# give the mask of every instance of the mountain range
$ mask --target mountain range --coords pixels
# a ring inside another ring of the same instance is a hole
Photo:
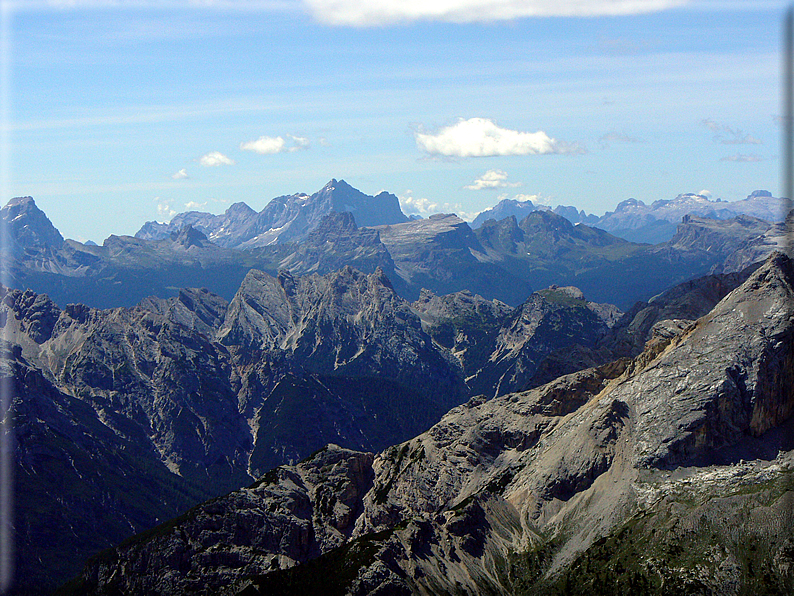
[[[773,197],[769,191],[755,190],[743,200],[731,202],[719,200],[714,201],[702,194],[686,193],[669,200],[661,199],[647,205],[642,201],[632,198],[619,202],[614,211],[608,211],[601,217],[589,214],[570,206],[558,206],[551,209],[545,206],[533,204],[531,200],[523,201],[512,199],[503,199],[495,206],[480,213],[472,222],[472,228],[480,228],[489,218],[497,221],[513,215],[519,221],[535,210],[550,210],[576,224],[581,223],[607,231],[621,238],[635,242],[655,244],[669,241],[676,233],[678,223],[687,215],[712,219],[725,220],[744,215],[774,223],[782,222],[789,208],[785,200]]]
[[[789,258],[775,252],[697,321],[665,320],[640,354],[560,377],[536,388],[493,398],[475,397],[450,411],[426,432],[374,454],[330,445],[298,463],[275,468],[247,487],[213,500],[91,559],[79,577],[61,589],[60,594],[150,593],[307,594],[421,594],[425,593],[560,594],[582,593],[705,594],[787,594],[794,588],[794,484],[794,340],[790,305],[794,299],[794,266]]]
[[[110,237],[100,247],[64,239],[30,197],[14,199],[0,212],[7,240],[2,262],[14,288],[0,287],[0,381],[11,387],[15,456],[17,594],[61,594],[458,593],[788,593],[794,585],[791,525],[794,369],[790,304],[794,266],[778,249],[786,247],[787,225],[744,215],[723,219],[685,215],[671,240],[655,245],[634,243],[545,209],[487,222],[475,229],[453,214],[387,222],[367,220],[367,206],[398,203],[386,192],[371,198],[335,180],[318,193],[281,198],[292,214],[280,223],[285,235],[265,244],[270,229],[243,223],[256,212],[237,206],[224,222],[195,219],[153,238]],[[355,208],[370,225],[359,227],[353,210],[338,211],[336,201]]]
[[[400,296],[414,302],[424,288],[441,295],[465,290],[515,306],[523,302],[531,292],[553,285],[579,287],[591,300],[615,304],[624,310],[682,281],[712,272],[736,270],[758,261],[783,244],[785,226],[742,215],[724,220],[687,216],[678,225],[676,234],[668,241],[651,246],[627,241],[598,228],[572,222],[549,210],[533,210],[520,220],[512,216],[487,222],[475,229],[452,214],[409,221],[399,210],[397,198],[387,193],[368,196],[335,179],[315,194],[276,198],[259,214],[239,203],[220,215],[189,213],[176,216],[170,224],[147,225],[136,237],[111,235],[101,246],[64,239],[31,197],[15,198],[0,211],[10,248],[1,255],[9,286],[48,294],[57,304],[81,303],[100,308],[134,305],[147,296],[174,297],[182,287],[204,287],[230,301],[250,269],[258,269],[276,277],[282,269],[299,276],[308,273],[326,274],[348,265],[368,274],[380,267]],[[371,225],[359,228],[358,215]]]
[[[375,196],[369,196],[352,187],[343,180],[332,179],[327,185],[313,195],[299,194],[278,197],[270,201],[261,212],[257,213],[244,203],[235,203],[219,216],[195,211],[177,214],[166,224],[148,221],[134,237],[147,240],[158,240],[163,239],[189,225],[205,234],[214,244],[230,248],[252,248],[302,239],[318,226],[322,218],[332,213],[348,212],[353,215],[359,226],[368,227],[405,222],[409,219],[401,212],[398,197],[384,191]]]

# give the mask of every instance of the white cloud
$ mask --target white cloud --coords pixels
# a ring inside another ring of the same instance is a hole
[[[523,132],[502,128],[489,119],[481,118],[472,118],[467,120],[461,119],[456,124],[445,127],[434,134],[415,132],[415,139],[418,147],[430,154],[459,157],[476,157],[491,156],[578,153],[583,153],[584,149],[577,144],[571,144],[551,138],[543,130],[532,133]]]
[[[158,221],[166,222],[171,220],[170,219],[178,213],[170,206],[171,199],[161,199],[159,196],[154,198],[154,200],[157,204],[156,208],[158,216]]]
[[[465,23],[472,22],[489,22],[529,17],[567,16],[572,17],[637,14],[658,11],[686,4],[689,0],[435,0],[431,1],[423,0],[304,0],[310,13],[317,21],[332,25],[366,27],[425,20]]]
[[[252,151],[261,155],[279,153],[284,150],[285,142],[284,137],[273,137],[261,136],[257,140],[241,143],[240,149],[246,151]]]
[[[189,178],[185,168],[183,168],[172,175],[171,178],[175,180],[184,179],[185,179]]]
[[[738,154],[724,157],[719,161],[735,162],[750,163],[754,163],[763,161],[762,157],[756,154]]]
[[[310,142],[308,138],[303,137],[299,137],[291,135],[287,135],[295,144],[287,149],[291,152],[297,151],[309,148]]]
[[[507,182],[507,173],[501,170],[489,170],[479,178],[475,180],[473,184],[465,186],[464,188],[470,190],[475,190],[492,189],[510,187],[516,187],[521,185],[521,183],[513,183]]]
[[[699,192],[696,194],[706,197],[706,198],[711,199],[713,195],[711,191],[706,189],[704,189]]]
[[[263,155],[275,154],[285,152],[293,152],[309,148],[310,142],[308,138],[290,135],[286,135],[292,141],[289,145],[283,136],[272,137],[262,136],[255,140],[246,142],[240,144],[240,149],[246,151],[251,151]]]
[[[700,123],[710,130],[715,133],[713,140],[721,144],[731,145],[742,144],[763,144],[762,141],[745,132],[740,129],[735,129],[725,124],[717,122],[711,119],[704,119]]]
[[[414,214],[426,215],[436,213],[438,208],[438,203],[425,198],[417,198],[413,196],[412,191],[408,190],[403,196],[398,195],[398,199],[403,212],[409,215]]]
[[[460,203],[439,202],[424,198],[420,198],[414,197],[411,190],[407,190],[403,195],[397,195],[402,211],[408,215],[416,214],[425,217],[437,213],[454,213],[463,219],[470,221],[476,217],[477,213],[471,213],[463,211]]]
[[[234,165],[235,161],[223,154],[217,151],[213,151],[203,156],[198,160],[201,165],[207,167],[216,167],[224,165]]]
[[[193,201],[191,201],[184,204],[186,210],[191,211],[196,211],[206,207],[207,203],[207,202],[200,203]]]

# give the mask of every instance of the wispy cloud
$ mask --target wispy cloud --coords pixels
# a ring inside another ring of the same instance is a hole
[[[645,142],[641,139],[627,135],[627,134],[615,131],[611,131],[601,136],[598,140],[599,144],[602,148],[609,148],[614,143],[641,143]]]
[[[211,9],[257,11],[265,10],[276,11],[282,11],[295,10],[297,2],[288,0],[8,0],[13,9],[30,10],[55,9],[59,10],[76,9],[146,9],[150,8],[161,9],[175,9],[185,8],[198,9],[202,8]]]
[[[190,178],[189,177],[185,168],[184,168],[171,175],[173,176],[170,177],[175,180],[184,179]]]
[[[263,155],[275,154],[285,152],[293,152],[310,148],[310,142],[308,138],[290,135],[286,135],[289,141],[281,136],[274,137],[266,136],[262,136],[255,140],[241,143],[240,149],[246,151],[251,151]]]
[[[764,158],[756,154],[738,154],[724,157],[719,161],[732,162],[752,163],[764,161]]]
[[[467,120],[461,119],[456,124],[445,127],[434,133],[415,132],[415,139],[418,147],[431,155],[440,155],[454,157],[473,157],[519,155],[558,154],[585,153],[584,149],[576,143],[571,144],[551,138],[543,130],[532,133],[502,128],[489,119],[481,118],[472,118]]]
[[[654,12],[686,4],[688,0],[471,0],[435,0],[431,2],[424,0],[303,0],[311,15],[324,24],[363,27],[422,21],[440,21],[461,23],[502,21],[526,17],[568,16],[577,17],[627,15]]]
[[[509,187],[516,187],[521,185],[521,183],[512,183],[507,181],[508,175],[507,173],[501,170],[489,170],[484,174],[475,180],[473,184],[465,186],[464,188],[470,190],[474,190],[493,189]]]
[[[216,167],[226,165],[234,165],[235,161],[223,154],[217,151],[213,151],[204,155],[198,160],[200,165],[207,167]]]
[[[716,142],[727,145],[750,144],[763,144],[762,141],[746,133],[740,129],[736,129],[722,123],[717,122],[711,119],[704,119],[700,123],[710,130],[715,133],[713,139]]]

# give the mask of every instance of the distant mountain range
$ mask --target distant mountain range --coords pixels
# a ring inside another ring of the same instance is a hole
[[[550,210],[574,223],[581,223],[605,230],[619,237],[635,242],[654,244],[670,241],[683,217],[687,215],[723,220],[745,215],[771,222],[782,222],[786,214],[786,201],[772,196],[767,190],[756,190],[743,200],[732,202],[718,200],[712,201],[706,196],[692,193],[682,194],[671,200],[658,200],[649,205],[635,199],[628,199],[619,203],[614,211],[606,213],[602,216],[590,215],[569,206],[558,206]],[[519,201],[511,199],[504,199],[494,207],[479,214],[472,222],[472,227],[476,229],[490,219],[500,220],[513,215],[519,221],[535,210],[549,210],[548,206],[535,206],[531,201]]]
[[[221,215],[192,211],[174,216],[169,223],[147,222],[134,237],[147,240],[158,240],[163,239],[189,225],[205,234],[214,244],[230,248],[253,248],[303,239],[310,232],[316,228],[324,217],[332,213],[350,212],[359,226],[367,227],[407,222],[408,218],[401,211],[398,198],[393,194],[382,192],[375,196],[366,195],[345,182],[333,179],[319,191],[311,195],[300,194],[278,197],[270,201],[261,212],[257,213],[244,203],[235,203]]]
[[[2,256],[10,286],[45,293],[62,306],[74,301],[96,307],[132,306],[147,296],[172,297],[183,287],[205,287],[230,301],[248,271],[255,268],[276,276],[281,269],[296,275],[334,272],[347,265],[369,274],[380,268],[403,298],[416,300],[424,288],[440,295],[466,290],[513,305],[521,304],[531,292],[553,284],[579,287],[593,300],[627,308],[682,281],[713,271],[731,271],[761,259],[782,244],[784,227],[747,216],[717,220],[692,216],[676,225],[677,233],[668,241],[650,246],[631,242],[585,224],[574,224],[554,211],[534,209],[520,220],[512,215],[474,229],[455,215],[435,215],[427,219],[409,220],[400,212],[397,198],[387,193],[368,197],[341,181],[333,180],[316,194],[276,198],[259,214],[239,203],[222,215],[191,213],[178,215],[168,224],[146,224],[137,237],[111,236],[101,246],[64,239],[30,197],[14,199],[0,211],[11,249]],[[759,192],[750,203],[777,201]],[[624,214],[636,208],[624,205],[615,214]],[[371,227],[359,227],[359,215]],[[707,227],[710,241],[702,240]]]

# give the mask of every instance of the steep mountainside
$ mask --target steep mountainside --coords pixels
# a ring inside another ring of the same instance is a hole
[[[31,497],[20,501],[28,532],[19,569],[30,570],[38,555],[60,564],[25,575],[35,587],[55,581],[89,554],[205,498],[244,485],[275,466],[297,461],[331,441],[347,448],[375,451],[424,431],[450,409],[475,393],[502,393],[539,384],[541,376],[555,370],[576,370],[588,364],[576,355],[593,347],[616,317],[615,307],[587,303],[576,288],[553,288],[534,294],[517,309],[464,292],[440,298],[427,292],[412,306],[396,294],[381,269],[367,275],[346,267],[332,274],[296,277],[283,270],[277,277],[252,269],[230,303],[206,290],[183,290],[173,299],[147,298],[134,307],[102,310],[74,304],[62,309],[42,294],[4,290],[0,320],[8,343],[4,373],[22,388],[39,378],[45,401],[63,405],[30,412],[39,398],[20,388],[18,412],[19,486]],[[79,496],[54,504],[50,477],[71,463],[78,467],[64,476],[64,487]],[[162,488],[163,499],[128,500],[117,493],[136,479],[154,495]],[[81,536],[89,530],[96,533],[75,549],[68,539],[36,543],[35,535]],[[75,526],[68,521],[83,507],[95,509],[96,524]],[[39,517],[26,504],[59,509],[57,516]],[[100,506],[109,498],[115,504],[105,510]],[[105,463],[92,470],[92,458]]]
[[[376,450],[425,430],[467,394],[458,363],[434,344],[407,303],[396,295],[381,272],[366,275],[347,269],[324,277],[274,278],[252,270],[230,304],[205,290],[184,290],[173,299],[150,298],[133,307],[102,310],[72,304],[62,310],[44,295],[3,290],[1,319],[6,346],[2,374],[15,382],[15,422],[17,446],[18,514],[27,522],[19,538],[19,579],[35,592],[76,572],[81,559],[127,535],[147,528],[202,499],[239,487],[278,464],[297,461],[330,441],[358,449]],[[37,567],[39,556],[59,563],[45,568]],[[58,477],[67,493],[61,496],[52,486]],[[72,523],[90,509],[86,523]],[[38,517],[36,507],[56,513]],[[59,535],[58,540],[38,540],[48,535]]]
[[[57,303],[63,306],[69,303],[84,303],[100,308],[131,306],[150,295],[165,297],[176,295],[179,288],[205,285],[228,300],[232,297],[248,270],[262,263],[262,259],[246,252],[222,248],[212,243],[199,231],[189,226],[156,241],[148,241],[126,236],[111,236],[104,241],[102,246],[83,244],[73,240],[37,245],[15,255],[4,255],[4,263],[8,281],[12,287],[31,289],[48,295]],[[28,223],[22,231],[31,229]],[[16,237],[9,235],[12,243]]]
[[[402,224],[378,227],[381,241],[386,246],[394,261],[396,274],[410,289],[407,297],[411,300],[418,298],[420,289],[425,288],[439,294],[467,290],[512,304],[518,304],[528,296],[532,287],[529,283],[495,264],[492,259],[485,255],[485,251],[468,224],[456,216],[440,214],[425,219],[413,221]]]
[[[224,586],[233,594],[521,593],[788,594],[794,586],[794,552],[792,548],[794,485],[794,325],[790,311],[794,293],[794,264],[778,252],[703,317],[636,357],[560,378],[542,387],[489,400],[475,399],[452,410],[429,431],[373,456],[330,446],[297,465],[274,469],[250,487],[203,505],[90,561],[82,575],[62,593],[215,593]]]
[[[285,270],[297,276],[313,273],[326,274],[349,266],[365,273],[371,273],[380,267],[392,281],[402,281],[395,275],[393,259],[382,241],[376,229],[358,227],[352,213],[346,212],[339,213],[333,212],[322,219],[316,228],[300,242],[276,245],[251,250],[256,256],[269,264],[272,271]]]
[[[206,234],[211,241],[221,246],[232,248],[251,248],[292,241],[301,240],[318,226],[323,217],[333,212],[350,212],[361,227],[367,227],[409,221],[400,209],[397,197],[391,193],[382,192],[375,196],[365,195],[342,180],[333,179],[322,189],[312,195],[298,194],[273,198],[259,214],[243,203],[235,203],[222,215],[194,212],[178,214],[167,224],[148,221],[136,235],[137,238],[153,240],[163,238],[172,232],[180,230],[187,225],[191,225]]]
[[[573,225],[567,219],[547,211],[534,211],[519,223],[513,218],[507,218],[499,222],[489,221],[475,231],[487,258],[515,276],[525,280],[535,288],[543,288],[554,284],[579,287],[591,300],[615,304],[622,308],[628,308],[638,300],[643,300],[682,281],[708,273],[714,264],[724,257],[719,253],[698,248],[676,247],[664,244],[653,247],[632,243],[598,229],[579,224]]]
[[[57,249],[63,245],[64,239],[42,211],[36,206],[32,197],[17,197],[8,202],[0,211],[0,219],[3,227],[2,232],[10,240],[12,255],[28,250],[34,254],[39,250],[48,248]]]

